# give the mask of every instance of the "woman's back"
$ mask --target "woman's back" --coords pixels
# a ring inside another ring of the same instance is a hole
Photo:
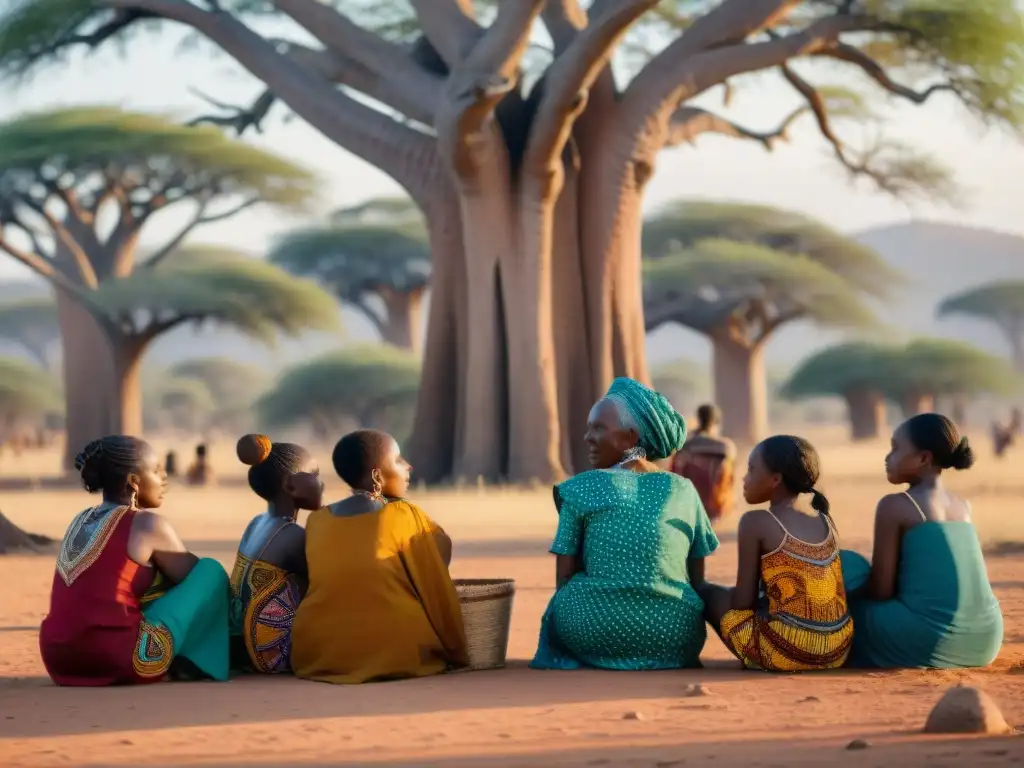
[[[559,507],[569,507],[565,512],[576,516],[585,533],[582,551],[586,577],[608,582],[609,586],[652,588],[660,592],[679,594],[688,583],[687,562],[695,542],[700,551],[697,557],[703,557],[718,544],[692,483],[670,472],[637,473],[626,469],[590,471],[563,483],[556,491]]]
[[[329,682],[351,683],[434,674],[444,670],[452,653],[465,655],[465,642],[458,599],[432,535],[439,528],[416,506],[401,500],[390,502],[377,511],[348,516],[336,515],[327,507],[312,513],[307,521],[306,548],[310,587],[298,610],[293,626],[292,666],[297,676]]]

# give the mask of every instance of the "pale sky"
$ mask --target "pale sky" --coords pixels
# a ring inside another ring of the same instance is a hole
[[[792,131],[792,142],[769,154],[758,144],[708,136],[693,146],[663,152],[646,198],[648,209],[675,198],[693,196],[759,202],[796,210],[819,218],[841,230],[852,231],[911,218],[909,208],[891,198],[851,186],[807,117]],[[134,39],[125,58],[111,52],[72,60],[69,64],[45,69],[25,84],[0,92],[0,118],[8,119],[23,112],[75,105],[106,105],[192,117],[206,107],[189,89],[195,88],[225,103],[246,103],[260,87],[225,56],[212,57],[207,50],[179,51],[172,33],[161,37],[147,36]],[[961,211],[921,204],[914,209],[914,218],[942,220],[1024,234],[1019,197],[1020,179],[1024,179],[1024,144],[997,132],[984,132],[947,99],[939,99],[925,108],[880,104],[880,111],[891,121],[886,133],[936,154],[952,167],[969,203]],[[400,193],[399,188],[385,175],[325,139],[298,119],[285,123],[283,109],[267,122],[265,134],[247,139],[321,172],[327,180],[319,207],[321,213],[374,196]],[[274,234],[305,222],[291,215],[258,209],[200,230],[191,241],[223,243],[261,254]],[[796,102],[787,89],[766,83],[739,94],[730,116],[743,119],[748,126],[761,129],[775,125]],[[178,217],[167,216],[152,223],[144,232],[144,243],[157,244],[167,239],[178,223]],[[11,277],[28,274],[9,259],[0,259],[0,275]]]

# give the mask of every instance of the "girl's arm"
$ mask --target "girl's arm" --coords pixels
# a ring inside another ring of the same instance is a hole
[[[899,496],[891,495],[883,498],[876,509],[873,550],[870,573],[866,584],[865,595],[870,600],[883,601],[892,599],[896,595],[897,574],[901,539],[903,531],[900,505],[902,501]]]
[[[760,578],[760,561],[762,550],[761,526],[759,519],[760,515],[756,510],[746,513],[741,519],[738,529],[738,568],[736,585],[731,594],[731,609],[754,610],[757,606]]]
[[[179,584],[187,578],[198,561],[198,557],[187,550],[177,533],[168,521],[160,515],[149,511],[139,512],[135,522],[140,526],[140,538],[139,545],[132,554],[134,560],[137,552],[140,562],[151,562],[172,584]]]

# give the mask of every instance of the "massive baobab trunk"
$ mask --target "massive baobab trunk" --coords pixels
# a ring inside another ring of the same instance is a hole
[[[851,439],[855,441],[877,439],[885,432],[887,419],[886,404],[883,396],[878,392],[867,389],[860,389],[849,392],[845,395],[851,431]]]
[[[66,410],[65,428],[66,438],[63,463],[64,470],[73,470],[75,456],[90,441],[110,433],[116,406],[117,393],[113,352],[105,331],[79,300],[58,289],[56,295],[63,353],[62,372],[65,392]]]
[[[746,344],[722,335],[714,335],[712,339],[713,374],[716,405],[721,409],[723,433],[742,445],[752,445],[765,437],[768,430],[766,377],[764,363],[763,344]]]

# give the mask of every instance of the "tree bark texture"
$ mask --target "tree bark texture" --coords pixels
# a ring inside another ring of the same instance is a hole
[[[846,393],[844,398],[846,401],[852,440],[857,441],[877,439],[883,435],[887,426],[887,412],[885,398],[879,393],[873,390],[860,389]]]
[[[418,356],[422,353],[422,328],[421,323],[423,298],[426,288],[419,288],[408,291],[395,291],[380,287],[377,291],[385,305],[386,318],[383,324],[382,333],[384,340],[391,345],[408,350]]]
[[[58,288],[56,295],[58,318],[62,336],[63,372],[66,411],[65,444],[63,470],[73,471],[75,456],[91,441],[110,434],[142,434],[142,401],[139,368],[143,347],[122,336],[113,337],[78,300]]]
[[[713,374],[716,404],[722,410],[722,432],[741,446],[751,446],[767,436],[768,430],[766,377],[762,344],[747,345],[725,337],[713,337]]]
[[[582,436],[588,411],[616,375],[647,381],[640,265],[641,202],[658,153],[669,142],[673,117],[680,104],[739,74],[780,65],[793,56],[813,54],[862,22],[838,16],[812,23],[804,31],[751,45],[745,41],[784,18],[795,4],[784,0],[733,0],[708,13],[653,59],[625,89],[618,90],[608,63],[625,29],[657,4],[657,0],[596,0],[584,10],[575,0],[502,2],[490,26],[480,27],[465,3],[412,0],[423,36],[410,52],[361,29],[342,13],[312,0],[275,0],[273,6],[315,37],[322,47],[276,46],[231,14],[153,0],[117,0],[198,29],[266,85],[271,100],[279,99],[331,140],[387,173],[406,189],[426,215],[433,257],[432,297],[416,423],[408,451],[419,477],[429,482],[456,477],[551,481],[583,468]],[[745,374],[732,419],[743,424],[739,437],[758,435],[765,420],[762,374],[750,391],[750,369],[762,366],[760,350],[719,349],[722,371]],[[556,53],[541,82],[526,95],[518,78],[536,19],[541,18],[551,34]],[[346,85],[400,112],[414,122],[397,121],[337,89]],[[708,131],[724,121],[702,121]]]
[[[62,340],[62,370],[65,398],[65,447],[63,459],[63,469],[70,471],[74,469],[74,457],[92,440],[110,433],[117,407],[118,390],[113,351],[104,329],[78,300],[59,289],[55,293]]]

